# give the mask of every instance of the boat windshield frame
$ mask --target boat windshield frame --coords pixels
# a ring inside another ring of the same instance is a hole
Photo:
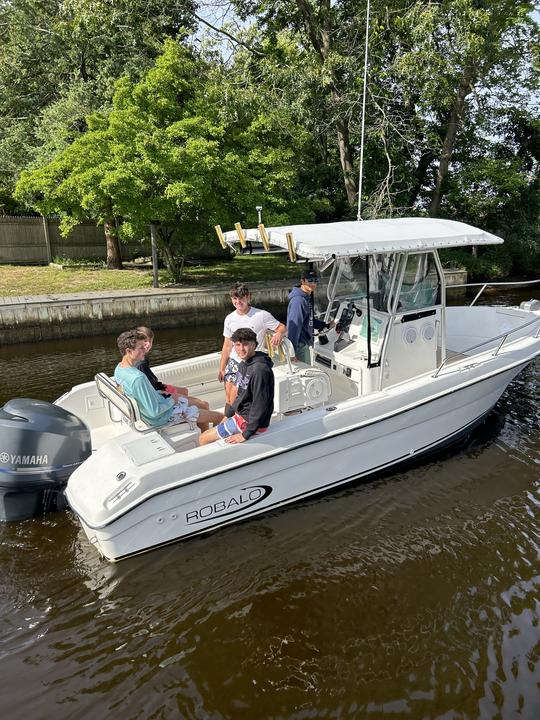
[[[385,358],[388,331],[397,315],[429,307],[437,306],[441,308],[441,320],[444,334],[446,297],[446,287],[443,268],[437,250],[412,250],[408,252],[376,253],[361,256],[339,257],[334,259],[326,291],[328,303],[324,313],[325,323],[331,321],[341,302],[359,300],[365,302],[368,327],[367,335],[368,367],[378,367]],[[425,299],[430,291],[433,303],[420,301],[419,308],[414,307],[414,299],[410,307],[400,308],[400,300],[409,268],[410,259],[415,256],[419,257],[417,272],[418,288],[415,281],[406,285],[410,286],[409,294],[422,291]],[[371,310],[388,315],[381,353],[375,362],[371,362]],[[428,268],[435,271],[437,282],[435,288],[429,281],[424,288],[423,284],[428,277]],[[357,283],[357,287],[340,290],[340,282],[344,275],[349,283]],[[444,358],[446,354],[444,335],[441,342]],[[328,268],[328,262],[320,262],[319,269]],[[359,271],[354,273],[355,265],[359,259],[363,263],[355,268]],[[420,273],[423,265],[425,274]],[[364,291],[359,291],[362,285]]]
[[[325,310],[325,320],[329,321],[334,304],[346,300],[366,300],[368,288],[371,308],[392,315],[391,301],[394,296],[394,289],[400,275],[402,253],[376,253],[363,256],[345,257],[338,257],[333,264],[326,291],[328,304]],[[351,284],[357,283],[357,287],[339,288],[343,277]],[[355,264],[361,262],[361,267]],[[369,278],[366,276],[369,268]]]

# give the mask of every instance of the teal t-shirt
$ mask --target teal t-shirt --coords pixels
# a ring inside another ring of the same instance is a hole
[[[114,374],[115,381],[122,386],[123,392],[137,402],[142,419],[148,424],[154,426],[159,426],[165,424],[170,420],[174,403],[172,397],[166,398],[153,388],[147,377],[139,370],[134,367],[124,367],[117,365]]]

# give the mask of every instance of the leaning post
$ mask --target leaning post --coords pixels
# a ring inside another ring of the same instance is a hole
[[[52,256],[49,230],[47,217],[43,215],[42,217],[43,225],[45,240],[46,247],[47,263],[50,264],[52,263]]]

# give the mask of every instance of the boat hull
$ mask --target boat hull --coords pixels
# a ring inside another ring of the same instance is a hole
[[[293,447],[283,447],[283,451],[256,458],[186,484],[169,485],[110,521],[97,526],[78,513],[88,539],[106,559],[114,561],[255,516],[356,480],[368,477],[432,452],[468,433],[489,413],[509,383],[528,363],[524,362],[456,388],[451,386],[438,396],[428,395],[411,406],[392,411],[391,399],[381,399],[378,416],[336,433],[312,438]]]

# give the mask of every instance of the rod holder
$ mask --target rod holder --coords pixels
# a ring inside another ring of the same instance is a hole
[[[261,223],[258,225],[258,229],[263,247],[264,247],[265,252],[269,252],[269,241],[268,234],[264,225],[264,224]]]
[[[246,247],[246,239],[244,231],[240,223],[238,221],[234,226],[238,236],[241,247],[244,248]]]
[[[295,263],[297,259],[296,251],[295,247],[292,233],[288,232],[290,233],[286,233],[286,238],[288,247],[289,257],[291,262]]]
[[[220,224],[216,225],[215,226],[215,230],[219,241],[222,248],[226,250],[227,246]]]

